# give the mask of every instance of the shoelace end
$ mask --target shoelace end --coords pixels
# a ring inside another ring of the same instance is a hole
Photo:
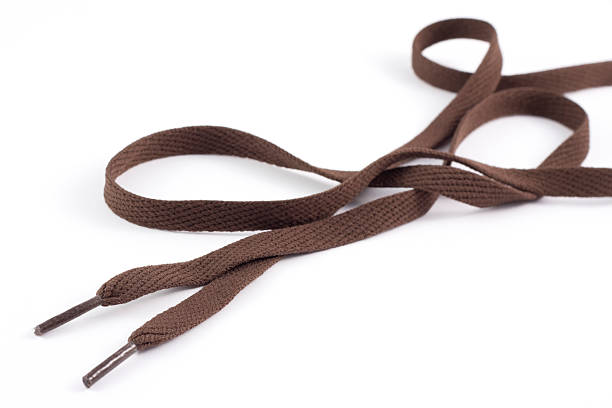
[[[62,325],[87,312],[102,304],[102,300],[100,296],[96,296],[88,300],[71,308],[64,312],[36,326],[34,330],[34,333],[39,336]]]
[[[136,344],[129,342],[93,369],[82,378],[84,385],[89,388],[100,379],[122,362],[132,355],[137,351]]]

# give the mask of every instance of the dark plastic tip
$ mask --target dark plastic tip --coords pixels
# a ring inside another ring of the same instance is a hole
[[[41,335],[62,325],[87,312],[102,304],[102,300],[100,296],[96,296],[80,304],[75,306],[60,314],[42,323],[35,327],[34,332],[37,335]]]
[[[82,379],[85,386],[89,388],[100,379],[117,366],[137,351],[136,345],[130,342],[124,346],[85,375]]]

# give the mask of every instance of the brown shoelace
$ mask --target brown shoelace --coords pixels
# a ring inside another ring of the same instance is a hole
[[[358,171],[332,170],[313,166],[261,138],[233,129],[209,126],[179,128],[156,133],[132,143],[112,158],[107,167],[104,197],[109,207],[119,216],[138,225],[167,230],[194,231],[240,231],[267,230],[238,241],[191,261],[135,268],[117,275],[101,286],[95,297],[37,326],[35,334],[42,334],[100,305],[107,306],[125,303],[150,293],[173,287],[202,287],[199,291],[177,305],[156,316],[131,334],[127,344],[82,379],[88,387],[133,353],[166,342],[199,324],[224,307],[243,288],[286,255],[309,253],[352,243],[414,220],[428,212],[440,194],[477,207],[490,207],[512,202],[533,201],[542,196],[595,197],[612,196],[612,169],[581,167],[589,146],[588,118],[582,108],[560,94],[585,88],[612,85],[612,61],[511,76],[501,76],[502,59],[495,29],[486,22],[469,19],[454,19],[439,22],[424,28],[414,39],[412,63],[416,74],[431,85],[457,93],[455,97],[427,128],[409,142]],[[291,200],[242,202],[197,200],[169,201],[146,198],[130,193],[116,183],[117,177],[134,166],[154,159],[187,154],[214,154],[244,157],[287,168],[311,172],[339,182],[337,186],[321,193]],[[477,127],[496,118],[518,114],[544,117],[557,121],[574,131],[535,169],[505,169],[484,164],[455,154],[460,143]],[[442,66],[424,57],[422,51],[433,44],[455,38],[468,38],[489,42],[488,50],[474,74]],[[402,187],[412,189],[372,201],[342,213],[337,212],[369,186],[376,187]],[[413,158],[441,159],[441,165],[405,165]],[[449,152],[435,150],[450,141]],[[451,163],[459,163],[472,170],[451,167]]]

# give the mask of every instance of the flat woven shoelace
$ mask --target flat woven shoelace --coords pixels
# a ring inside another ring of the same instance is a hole
[[[544,196],[589,197],[612,196],[612,169],[581,167],[589,146],[588,120],[584,109],[560,94],[585,88],[612,85],[612,61],[511,76],[501,76],[502,59],[495,29],[486,22],[470,19],[454,19],[435,23],[423,29],[414,39],[412,65],[417,75],[431,85],[456,93],[455,97],[427,128],[407,143],[358,171],[332,170],[313,166],[261,138],[230,128],[207,126],[180,128],[155,133],[132,143],[111,159],[106,170],[105,200],[114,213],[130,222],[150,228],[186,231],[265,231],[240,240],[196,259],[179,263],[138,267],[119,274],[102,285],[94,298],[51,319],[36,328],[37,334],[42,334],[95,307],[121,304],[160,290],[175,287],[202,287],[199,291],[177,305],[156,316],[131,334],[129,343],[83,378],[87,387],[137,350],[148,349],[178,336],[202,322],[228,304],[243,288],[286,255],[310,253],[352,243],[409,222],[427,213],[440,194],[480,208],[513,202],[532,201]],[[117,177],[136,165],[155,159],[188,154],[215,154],[248,158],[282,167],[315,173],[340,183],[325,192],[296,199],[276,201],[214,201],[204,200],[170,201],[141,197],[122,188],[116,181]],[[510,115],[530,115],[553,119],[574,131],[535,169],[508,169],[491,166],[455,154],[459,145],[474,129],[491,120]],[[422,51],[433,44],[455,38],[478,39],[489,43],[488,51],[474,73],[467,73],[439,65],[423,56]],[[335,214],[368,187],[402,187],[411,189],[372,201],[342,213]],[[405,165],[414,158],[441,159],[441,165]],[[449,152],[435,150],[450,140]],[[459,163],[472,170],[453,167],[451,163]]]

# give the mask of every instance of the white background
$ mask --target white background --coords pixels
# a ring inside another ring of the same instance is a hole
[[[518,73],[612,58],[612,1],[425,1],[306,1],[136,2],[132,1],[3,1],[0,10],[0,132],[2,143],[3,268],[1,393],[4,406],[104,406],[108,405],[244,407],[380,406],[385,407],[607,407],[612,406],[612,279],[610,264],[611,199],[543,199],[534,203],[482,210],[441,198],[426,217],[376,237],[338,249],[283,260],[241,293],[228,307],[190,332],[158,348],[134,356],[88,391],[79,378],[118,347],[145,321],[191,294],[195,290],[175,290],[151,295],[126,305],[98,309],[43,337],[34,337],[32,326],[91,296],[105,280],[133,266],[189,260],[247,235],[238,233],[173,233],[146,229],[117,218],[102,200],[104,166],[114,153],[138,138],[165,128],[206,124],[230,126],[262,136],[315,165],[356,170],[416,136],[454,96],[418,81],[410,67],[411,39],[425,25],[444,18],[466,16],[486,19],[497,27],[505,60],[504,73]],[[167,199],[281,199],[319,192],[334,184],[320,178],[239,159],[196,156],[166,159],[139,166],[121,177],[120,183],[138,194]],[[563,126],[541,119],[516,117],[495,121],[474,132],[458,153],[493,165],[534,167],[570,133]],[[591,115],[592,143],[586,166],[612,166],[612,88],[570,93]],[[432,47],[426,54],[438,61],[464,69],[475,69],[487,46],[476,41],[456,40]],[[360,203],[384,193],[372,190],[359,197]]]

